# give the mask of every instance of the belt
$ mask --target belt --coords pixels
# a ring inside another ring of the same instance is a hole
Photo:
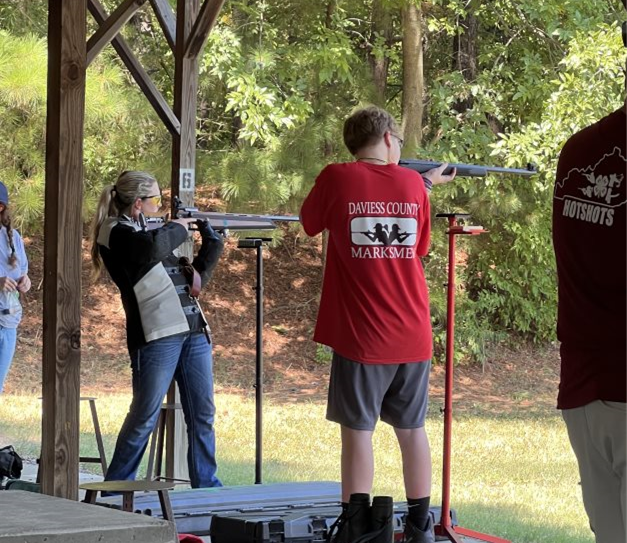
[[[189,305],[191,306],[185,306],[183,307],[183,311],[185,315],[191,315],[200,314],[201,312],[200,308],[198,306],[194,305]]]
[[[14,307],[12,308],[4,309],[0,309],[0,314],[3,315],[9,315],[14,314],[19,312],[20,308],[18,307]]]
[[[175,285],[175,289],[177,294],[189,294],[189,287],[186,283],[185,285]]]

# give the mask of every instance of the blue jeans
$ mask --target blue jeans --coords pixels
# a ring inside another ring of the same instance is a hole
[[[118,437],[114,454],[106,475],[106,480],[123,480],[134,479],[152,432],[155,428],[162,402],[174,377],[179,387],[189,442],[187,458],[192,488],[223,486],[216,474],[214,419],[212,347],[203,333],[188,333],[152,341],[131,355],[133,397],[131,405]]]
[[[4,382],[11,366],[15,351],[16,346],[17,328],[5,328],[0,325],[0,393],[2,393]]]

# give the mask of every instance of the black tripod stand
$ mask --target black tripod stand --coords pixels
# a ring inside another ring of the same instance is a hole
[[[255,383],[255,403],[256,409],[255,432],[255,484],[262,484],[262,478],[263,428],[263,244],[272,241],[272,238],[266,238],[249,237],[239,240],[237,248],[256,249],[256,285],[253,287],[256,292],[256,360]]]

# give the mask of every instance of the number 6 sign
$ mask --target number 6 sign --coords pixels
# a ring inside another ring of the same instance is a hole
[[[179,193],[188,192],[193,192],[195,187],[195,169],[179,169]]]

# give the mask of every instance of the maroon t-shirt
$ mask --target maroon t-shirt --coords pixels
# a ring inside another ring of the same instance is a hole
[[[558,398],[558,409],[578,408],[596,400],[626,402],[627,322],[626,209],[627,205],[626,176],[626,113],[621,109],[571,137],[562,150],[559,161],[553,198],[553,238],[558,274],[558,319],[557,332],[561,345],[561,379]]]
[[[387,165],[354,162],[327,166],[319,175],[301,210],[301,221],[307,234],[313,236],[327,229],[329,236],[322,294],[314,338],[317,342],[328,345],[345,358],[364,363],[398,363],[424,361],[432,357],[432,336],[427,286],[420,257],[427,254],[430,240],[430,210],[428,197],[421,175],[393,164]]]

